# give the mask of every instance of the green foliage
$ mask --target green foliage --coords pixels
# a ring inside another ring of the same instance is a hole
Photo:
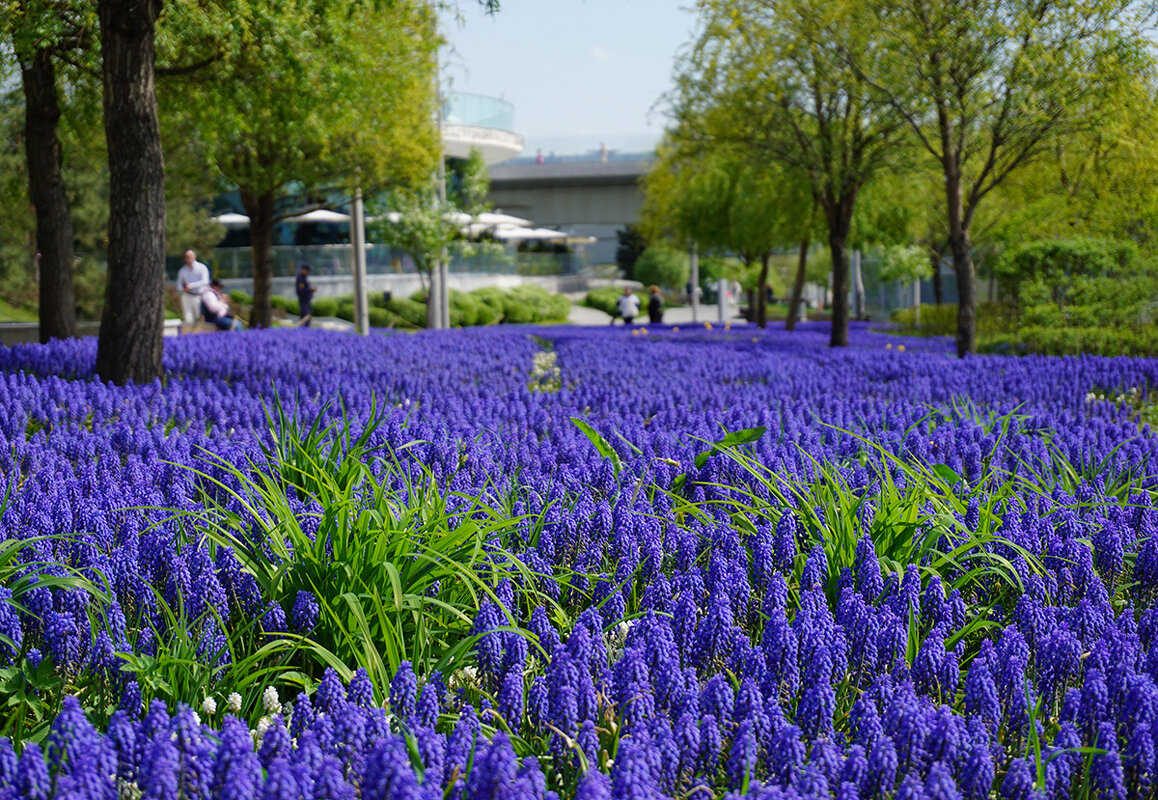
[[[1148,328],[1138,329],[1090,327],[1054,327],[1026,326],[1019,329],[1015,335],[996,338],[985,343],[981,349],[986,352],[997,353],[1061,355],[1075,355],[1088,354],[1110,356],[1158,356],[1158,331]]]
[[[254,575],[264,595],[289,610],[299,591],[311,591],[321,602],[320,618],[306,645],[314,656],[302,669],[332,666],[347,680],[356,666],[366,669],[379,693],[384,693],[401,661],[410,661],[421,674],[437,669],[447,674],[469,662],[474,639],[470,632],[473,617],[484,600],[498,601],[491,586],[507,577],[532,587],[535,579],[505,546],[520,524],[484,496],[469,497],[469,511],[450,514],[442,479],[404,456],[409,444],[392,453],[369,445],[384,417],[373,408],[368,422],[356,436],[348,418],[327,425],[322,420],[327,408],[308,424],[292,417],[278,404],[268,417],[273,444],[265,447],[265,462],[251,465],[220,464],[236,489],[203,473],[200,477],[215,488],[210,494],[232,498],[244,510],[237,514],[207,494],[205,512],[194,519],[195,526],[215,545],[233,547],[245,570]],[[307,499],[315,511],[295,511]]]
[[[634,270],[636,262],[648,246],[648,240],[637,225],[630,224],[625,227],[616,231],[618,242],[616,253],[616,262],[626,279],[634,279]]]
[[[943,304],[939,305],[921,304],[920,309],[920,328],[916,327],[916,313],[913,307],[893,311],[892,321],[904,335],[935,336],[951,336],[956,333],[958,308],[957,304]],[[977,321],[977,329],[979,337],[990,337],[1006,335],[1017,328],[1017,312],[1015,307],[1006,303],[993,303],[983,302],[976,307]]]
[[[490,187],[490,183],[486,163],[479,148],[472,148],[468,158],[456,169],[451,177],[450,201],[468,214],[476,215],[489,209],[490,205],[486,200]]]
[[[504,312],[503,323],[520,324],[556,322],[565,321],[570,313],[570,303],[565,296],[550,293],[546,289],[534,284],[524,284],[510,289],[504,297]]]
[[[313,316],[318,317],[334,317],[338,315],[339,302],[341,298],[337,297],[322,297],[316,298],[312,301],[312,308]]]
[[[932,269],[928,253],[924,247],[915,246],[892,245],[884,248],[882,252],[882,262],[880,272],[881,281],[907,283],[932,277]]]
[[[415,265],[420,272],[430,275],[441,253],[458,236],[458,226],[446,208],[441,208],[432,201],[432,192],[428,189],[408,192],[395,191],[379,204],[375,215],[378,219],[367,227],[378,242],[403,250],[414,259]]]
[[[995,272],[1004,290],[1017,299],[1024,284],[1055,285],[1076,278],[1094,278],[1098,277],[1127,278],[1150,271],[1143,265],[1138,247],[1130,241],[1089,238],[1075,238],[1031,242],[1012,247],[1005,251],[995,265]]]
[[[618,315],[617,300],[622,294],[622,289],[612,286],[595,288],[588,291],[582,301],[582,305],[602,311],[611,316]]]
[[[663,244],[651,244],[635,263],[634,273],[635,279],[646,285],[656,285],[666,288],[681,288],[686,284],[690,270],[687,255],[679,250]]]

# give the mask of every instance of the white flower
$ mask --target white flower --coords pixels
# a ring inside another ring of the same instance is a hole
[[[206,697],[201,706],[201,710],[206,716],[211,717],[217,712],[217,705],[215,699],[212,697]]]
[[[262,702],[264,710],[269,714],[277,713],[281,709],[281,705],[277,690],[274,686],[267,686],[263,692],[262,697]]]
[[[236,692],[231,692],[226,699],[226,709],[228,713],[237,714],[241,713],[242,698],[240,694]]]
[[[294,708],[292,703],[287,702],[282,705],[281,709],[281,713],[287,718],[291,716],[293,712]]]

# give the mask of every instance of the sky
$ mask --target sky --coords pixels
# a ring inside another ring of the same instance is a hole
[[[540,147],[544,153],[569,154],[597,150],[605,142],[609,149],[626,152],[650,149],[661,135],[665,119],[656,102],[670,88],[675,54],[691,41],[696,15],[686,8],[692,0],[502,0],[502,10],[488,17],[474,0],[459,0],[462,24],[448,17],[443,19],[443,34],[452,45],[443,50],[444,80],[452,90],[500,97],[514,104],[514,131],[525,136],[524,156],[533,156]]]

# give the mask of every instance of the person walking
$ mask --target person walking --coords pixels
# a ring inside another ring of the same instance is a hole
[[[197,320],[201,313],[202,306],[201,295],[210,285],[210,276],[208,267],[202,262],[197,261],[195,252],[191,249],[187,249],[184,254],[184,263],[177,273],[176,285],[182,308],[183,324],[191,327]]]
[[[309,277],[311,270],[311,264],[304,263],[300,266],[295,283],[295,289],[298,300],[300,318],[299,325],[303,327],[309,327],[312,319],[312,296],[316,291],[316,287],[310,286]]]
[[[632,326],[634,318],[638,313],[640,308],[639,299],[633,293],[631,287],[625,287],[623,293],[617,300],[617,308],[621,317],[623,317],[625,326]]]
[[[654,285],[649,287],[649,295],[647,308],[648,312],[649,320],[651,324],[661,324],[663,320],[663,299],[658,286]]]

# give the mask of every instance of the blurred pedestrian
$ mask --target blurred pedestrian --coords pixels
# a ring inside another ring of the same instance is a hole
[[[222,331],[240,330],[243,325],[232,315],[228,299],[225,295],[221,282],[214,278],[209,286],[200,296],[202,314],[205,320]]]
[[[654,285],[649,287],[649,295],[647,308],[648,312],[649,320],[651,324],[661,324],[663,319],[663,299],[658,286]]]
[[[195,252],[191,249],[187,249],[184,254],[184,265],[178,270],[176,282],[178,293],[181,300],[183,323],[187,326],[193,325],[201,314],[202,306],[202,293],[210,286],[210,276],[208,268],[204,263],[197,261]]]
[[[617,307],[619,315],[623,317],[625,326],[632,326],[634,318],[638,313],[640,308],[639,299],[633,293],[632,287],[625,287],[623,293],[617,300]]]
[[[316,291],[316,287],[310,286],[309,277],[311,270],[311,264],[304,263],[300,266],[295,283],[295,289],[298,300],[300,318],[299,325],[303,327],[309,327],[312,319],[312,296]]]

